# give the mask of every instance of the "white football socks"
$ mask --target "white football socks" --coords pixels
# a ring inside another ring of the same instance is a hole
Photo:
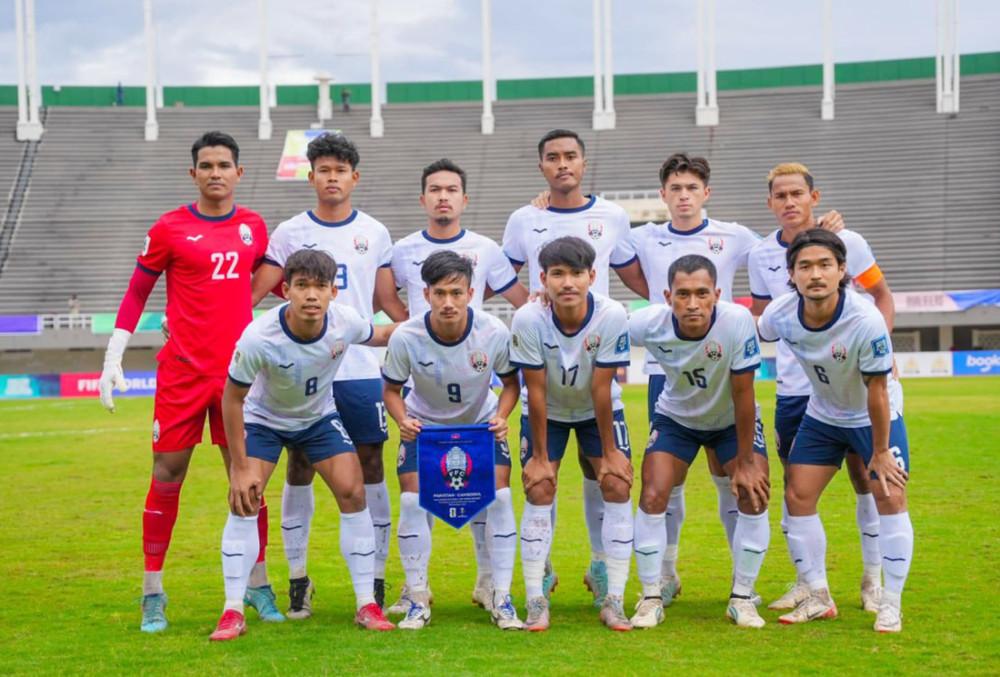
[[[604,501],[604,515],[602,529],[603,550],[606,554],[608,581],[608,595],[623,596],[629,573],[629,568],[634,544],[633,531],[634,526],[630,501],[619,503]]]
[[[247,588],[250,574],[259,552],[259,539],[257,527],[257,516],[243,517],[230,513],[223,531],[221,546],[221,556],[225,593],[225,609],[233,609],[243,614],[243,601]]]
[[[604,517],[604,500],[598,481],[583,477],[583,504],[586,524],[588,531],[592,555],[591,561],[605,561],[605,549],[602,536],[602,528]]]
[[[638,576],[643,588],[643,597],[660,596],[660,578],[662,571],[662,553],[666,545],[665,513],[649,514],[643,511],[640,506],[636,511],[634,521],[634,536],[635,542],[634,549]]]
[[[912,558],[914,542],[914,537],[912,525],[908,511],[892,515],[880,515],[879,543],[883,559],[884,589],[895,595],[901,595],[909,570]]]
[[[282,495],[281,527],[284,551],[289,565],[289,578],[294,579],[306,576],[307,553],[311,521],[314,511],[314,498],[312,485],[291,485],[285,482]]]
[[[770,533],[767,509],[762,514],[755,515],[739,512],[734,535],[734,546],[733,550],[734,572],[733,594],[746,597],[751,595],[769,545]]]
[[[339,541],[341,552],[347,563],[356,598],[357,609],[375,602],[373,589],[374,581],[375,557],[376,550],[374,530],[369,508],[355,513],[340,513],[340,536]]]
[[[717,491],[718,497],[718,511],[720,520],[724,528],[730,551],[732,554],[738,511],[737,499],[731,492],[731,481],[728,476],[718,477],[713,475],[712,479]]]
[[[788,540],[790,552],[800,579],[806,582],[813,591],[828,589],[825,566],[826,544],[825,530],[817,513],[809,516],[788,516]]]
[[[391,508],[385,480],[375,484],[365,484],[366,504],[371,515],[375,537],[375,565],[374,578],[379,579],[385,579],[386,562],[388,558],[391,534]]]
[[[665,577],[679,578],[676,567],[677,562],[681,529],[684,521],[686,508],[684,492],[684,484],[673,487],[671,492],[665,514],[665,527],[666,539],[662,556],[661,575]]]
[[[492,570],[488,538],[486,533],[487,529],[487,510],[484,510],[475,515],[469,524],[473,539],[475,556],[477,567],[477,580],[482,577],[488,577],[492,575]]]
[[[516,555],[517,533],[510,487],[496,490],[496,499],[486,510],[487,530],[490,539],[489,550],[492,566],[492,575],[495,599],[503,600],[510,592]]]
[[[536,505],[525,502],[521,525],[522,568],[525,582],[526,596],[529,600],[533,598],[542,596],[542,587],[546,560],[549,554],[552,541],[552,517],[554,505]]]
[[[401,561],[405,575],[407,587],[413,592],[422,592],[427,590],[427,576],[428,564],[431,551],[431,535],[425,510],[419,506],[419,495],[414,492],[402,492],[400,496],[400,518],[397,535]]]
[[[867,493],[865,494],[856,494],[856,517],[859,533],[865,577],[880,580],[882,560],[879,544],[880,520],[873,494]]]

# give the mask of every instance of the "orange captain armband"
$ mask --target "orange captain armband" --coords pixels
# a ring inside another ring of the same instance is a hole
[[[860,275],[854,278],[857,283],[865,289],[869,289],[883,279],[884,279],[883,273],[877,264],[873,264],[870,268]]]

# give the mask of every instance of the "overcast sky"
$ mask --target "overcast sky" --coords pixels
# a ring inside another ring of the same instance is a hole
[[[36,0],[40,78],[44,84],[143,84],[145,76],[142,0]],[[203,0],[153,0],[159,36],[158,57],[161,84],[253,84],[257,78],[258,29],[256,0],[210,3]],[[306,83],[318,70],[327,70],[340,82],[369,81],[369,5],[367,0],[269,0],[269,48],[272,80],[279,83]],[[380,0],[382,72],[384,81],[474,79],[480,78],[480,0]],[[591,0],[493,0],[495,72],[497,79],[591,74],[592,70]],[[821,0],[717,0],[717,66],[722,69],[817,63],[821,60]],[[834,0],[835,60],[846,61],[932,56],[935,51],[935,0]],[[615,0],[613,13],[614,69],[616,73],[692,71],[695,67],[695,0]],[[1000,51],[1000,0],[960,0],[959,48],[962,53]],[[13,1],[0,0],[0,83],[16,83]]]

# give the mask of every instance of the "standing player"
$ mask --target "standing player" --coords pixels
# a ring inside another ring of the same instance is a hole
[[[704,256],[690,253],[674,261],[669,268],[664,296],[668,305],[656,304],[633,313],[628,323],[632,345],[643,346],[656,358],[666,375],[666,384],[658,399],[642,469],[642,492],[635,518],[635,549],[638,573],[644,590],[631,623],[637,627],[653,627],[662,621],[661,572],[662,554],[668,543],[664,520],[673,488],[682,483],[701,446],[713,448],[738,497],[739,510],[732,549],[734,567],[733,582],[727,614],[738,626],[759,628],[765,625],[752,600],[753,588],[770,540],[767,507],[769,496],[768,468],[762,428],[756,414],[753,380],[761,359],[754,322],[747,308],[721,300],[714,264]]]
[[[235,203],[234,193],[244,171],[239,162],[239,149],[233,137],[221,132],[206,132],[191,148],[193,167],[188,171],[200,194],[196,202],[163,214],[148,232],[134,272],[119,309],[114,330],[106,352],[100,383],[101,403],[113,413],[112,389],[126,390],[121,360],[148,298],[160,274],[167,273],[167,312],[171,336],[159,353],[152,433],[153,468],[143,514],[143,549],[145,561],[141,631],[158,633],[167,627],[162,571],[178,511],[179,495],[195,445],[201,442],[207,414],[213,443],[219,446],[228,470],[229,458],[220,405],[228,361],[240,332],[251,320],[251,277],[268,247],[266,226],[258,214]],[[262,498],[257,524],[262,546],[251,577],[247,600],[265,620],[284,621],[274,604],[274,595],[267,581],[264,556],[267,539],[267,510]]]
[[[540,209],[529,205],[512,212],[503,235],[503,250],[517,270],[527,264],[530,291],[542,292],[539,252],[546,243],[563,236],[577,237],[591,244],[595,251],[593,291],[603,296],[609,296],[609,268],[614,268],[623,283],[642,298],[648,298],[648,288],[637,258],[629,242],[630,221],[627,214],[621,207],[599,197],[584,194],[582,184],[587,168],[584,142],[576,132],[557,128],[545,134],[538,144],[539,168],[549,188],[547,209]],[[604,502],[602,492],[591,464],[581,451],[577,457],[584,475],[583,488],[585,515],[593,557],[583,582],[593,591],[595,605],[600,606],[607,591],[608,580],[601,534]],[[546,576],[546,597],[557,580],[550,570]]]
[[[491,598],[483,603],[500,629],[522,629],[510,593],[516,547],[516,530],[510,487],[510,452],[506,441],[507,420],[519,397],[519,380],[509,358],[509,331],[501,321],[471,305],[477,291],[470,286],[475,274],[469,258],[451,251],[438,251],[427,256],[420,269],[426,284],[422,295],[430,310],[405,322],[389,342],[383,373],[387,409],[400,428],[401,444],[397,470],[401,492],[400,504],[399,547],[406,578],[406,617],[398,624],[401,629],[419,629],[429,623],[431,615],[427,571],[431,548],[431,536],[427,512],[419,506],[416,438],[425,424],[444,426],[487,423],[495,435],[494,457],[497,499],[485,510],[486,530],[491,542],[483,549],[489,559]],[[498,375],[503,385],[499,400],[491,388],[492,374]],[[404,399],[400,390],[412,377],[412,388]]]
[[[338,293],[334,283],[340,267],[324,252],[303,249],[286,258],[282,290],[289,303],[272,309],[249,324],[236,344],[223,397],[224,422],[231,453],[229,505],[231,510],[222,535],[221,555],[226,597],[224,611],[210,639],[217,641],[233,640],[246,631],[242,602],[259,543],[255,526],[258,500],[284,448],[296,449],[305,456],[331,489],[340,510],[340,548],[350,571],[357,602],[356,624],[370,630],[391,630],[394,626],[386,620],[373,596],[375,536],[371,515],[366,505],[361,467],[330,391],[349,344],[384,345],[395,326],[374,328],[369,320],[345,305],[330,305]]]
[[[369,321],[373,315],[373,300],[396,322],[407,318],[406,310],[397,297],[390,267],[392,240],[385,226],[367,214],[352,207],[351,196],[360,178],[358,149],[340,134],[324,134],[311,141],[306,152],[311,165],[309,180],[317,195],[316,206],[280,224],[272,235],[264,261],[254,281],[255,305],[279,283],[286,258],[301,248],[325,251],[338,261],[336,284],[339,292],[336,303],[349,306]],[[342,421],[356,449],[364,470],[366,501],[376,528],[376,550],[375,597],[380,607],[384,602],[384,581],[391,529],[391,514],[382,461],[382,451],[387,432],[378,357],[370,347],[351,346],[333,382],[333,396],[338,410],[352,412]],[[315,473],[306,456],[290,449],[282,501],[282,532],[290,574],[288,617],[295,619],[309,618],[314,587],[307,574],[306,565],[309,531],[314,508],[312,484]]]
[[[473,296],[469,303],[472,308],[481,309],[484,299],[493,294],[500,294],[516,308],[524,304],[528,296],[527,289],[517,280],[517,274],[499,246],[491,239],[465,229],[461,226],[461,217],[470,201],[466,192],[466,174],[459,166],[447,159],[441,159],[425,167],[422,174],[420,203],[427,215],[427,227],[400,240],[392,250],[392,270],[397,286],[406,290],[410,316],[421,317],[430,309],[424,293],[426,283],[422,276],[422,265],[436,251],[453,251],[468,259],[473,269],[471,283]],[[492,575],[486,536],[486,515],[477,515],[469,525],[474,537],[477,566],[477,579],[472,595],[472,601],[488,609],[493,600]],[[395,605],[389,610],[404,613],[409,607],[404,601],[402,605]],[[405,587],[401,592],[401,600],[407,593]]]
[[[893,416],[886,382],[893,365],[891,342],[884,318],[873,305],[848,288],[850,277],[846,270],[847,253],[843,241],[831,233],[812,228],[797,235],[787,250],[787,268],[797,292],[776,298],[764,311],[757,323],[761,339],[784,342],[802,367],[813,389],[788,456],[786,490],[788,543],[797,572],[809,587],[809,595],[779,621],[786,624],[836,617],[837,610],[829,591],[825,570],[826,539],[816,507],[821,494],[842,463],[845,455],[853,452],[862,458],[870,475],[869,483],[878,511],[878,538],[885,578],[874,629],[881,632],[901,631],[901,595],[912,559],[913,531],[907,509],[906,488],[909,466],[908,444],[902,416]]]
[[[633,523],[631,514],[630,491],[633,478],[628,432],[621,400],[621,389],[614,378],[617,367],[628,365],[629,345],[626,313],[620,303],[589,291],[596,277],[594,248],[580,238],[560,237],[546,244],[538,254],[542,282],[549,304],[529,303],[516,312],[512,325],[511,362],[522,369],[524,384],[521,425],[523,480],[527,500],[522,521],[522,563],[526,588],[528,615],[525,625],[528,630],[543,631],[549,627],[549,603],[543,592],[543,578],[552,540],[552,508],[555,500],[558,469],[571,431],[576,431],[577,444],[598,479],[603,502],[602,551],[606,554],[607,592],[602,601],[600,618],[611,630],[628,631],[632,627],[622,605],[631,556]]]
[[[771,301],[791,292],[788,286],[788,270],[785,260],[788,247],[798,234],[816,226],[813,211],[820,200],[820,192],[814,188],[814,180],[808,169],[799,163],[783,163],[772,169],[768,177],[768,206],[776,216],[780,227],[760,242],[751,252],[748,265],[754,315],[759,316]],[[856,515],[864,567],[861,583],[862,607],[871,612],[878,612],[881,584],[881,556],[879,550],[878,526],[879,520],[875,500],[869,487],[868,474],[860,455],[847,454],[847,468],[856,493]],[[775,416],[775,433],[780,461],[785,465],[812,390],[806,373],[795,359],[789,346],[779,342],[777,349],[777,402]],[[894,305],[891,291],[866,241],[857,232],[842,230],[837,233],[846,248],[846,271],[850,279],[870,296],[891,332],[894,319]],[[800,579],[786,594],[769,606],[773,609],[791,609],[808,596],[809,587]],[[902,390],[897,380],[890,377],[889,390],[894,416],[902,412]],[[783,506],[782,529],[787,534],[787,506]]]

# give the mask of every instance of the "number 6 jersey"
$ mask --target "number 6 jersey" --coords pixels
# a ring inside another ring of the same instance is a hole
[[[370,322],[348,306],[331,304],[326,315],[322,332],[314,339],[305,342],[293,335],[285,318],[288,303],[269,310],[248,325],[236,345],[229,368],[229,379],[237,385],[250,388],[244,407],[245,422],[260,424],[279,431],[298,431],[307,428],[318,420],[337,411],[332,394],[332,383],[349,345],[369,341],[374,331]]]

